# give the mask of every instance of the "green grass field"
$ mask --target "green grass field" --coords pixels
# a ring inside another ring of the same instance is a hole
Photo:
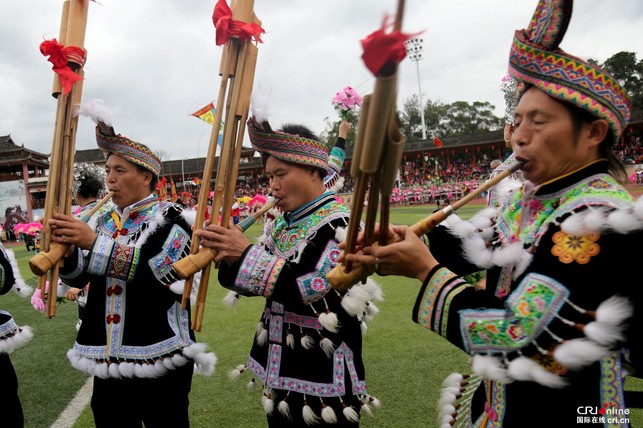
[[[467,370],[467,356],[440,337],[411,322],[411,311],[420,285],[417,281],[398,277],[375,277],[383,286],[385,300],[379,303],[380,312],[369,326],[363,349],[369,393],[381,399],[382,409],[374,409],[374,417],[363,416],[362,427],[437,427],[435,404],[439,395],[441,381],[452,371]],[[197,332],[197,340],[208,343],[219,359],[215,372],[211,377],[195,376],[190,397],[191,426],[196,427],[261,427],[266,425],[260,399],[260,390],[248,391],[245,385],[249,378],[243,377],[239,383],[228,380],[228,372],[238,364],[245,362],[264,301],[259,298],[243,298],[236,310],[227,309],[221,302],[227,291],[218,285],[215,278],[211,278],[202,332]],[[59,303],[56,318],[48,319],[33,309],[28,299],[21,299],[11,293],[0,298],[0,307],[9,311],[14,315],[19,325],[30,325],[34,330],[34,340],[11,356],[19,378],[21,398],[28,428],[50,427],[87,379],[86,375],[72,368],[65,354],[74,342],[77,313],[76,303]],[[391,210],[391,222],[398,224],[411,224],[430,213],[433,207],[402,207]],[[35,287],[36,279],[29,270],[27,262],[34,252],[27,252],[23,245],[13,246],[24,279]],[[74,428],[94,427],[91,411],[87,406]],[[643,423],[643,410],[633,409],[632,423],[636,426]],[[628,380],[628,389],[643,391],[643,380]],[[464,207],[458,214],[466,218],[480,207]],[[259,226],[254,226],[247,233],[254,238],[259,234]],[[119,407],[115,397],[115,411]]]

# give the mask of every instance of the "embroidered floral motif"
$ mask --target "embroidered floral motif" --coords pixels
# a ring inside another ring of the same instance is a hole
[[[160,280],[166,276],[171,271],[173,263],[180,259],[183,253],[183,249],[186,248],[190,238],[186,231],[178,225],[174,225],[163,245],[161,253],[150,259],[148,263],[152,271],[157,279]]]
[[[600,253],[600,246],[595,243],[599,238],[601,234],[595,233],[583,236],[569,235],[562,231],[558,231],[554,235],[552,239],[555,245],[552,247],[551,251],[554,256],[557,256],[562,263],[568,264],[574,261],[580,264],[586,264],[590,261],[591,257]]]
[[[338,243],[335,241],[329,241],[316,266],[316,270],[297,279],[297,283],[304,303],[312,303],[318,300],[322,297],[330,290],[330,286],[326,278],[327,273],[334,267],[341,252],[337,249]]]
[[[550,352],[545,355],[537,353],[533,358],[538,364],[548,371],[557,375],[563,375],[567,373],[567,368],[563,366],[559,363],[553,358],[553,354],[554,353]],[[553,351],[554,345],[549,348],[549,351]]]
[[[545,326],[549,324],[562,305],[569,294],[569,290],[557,281],[543,275],[533,273],[526,276],[514,293],[510,295],[507,304],[507,310],[467,310],[461,311],[461,325],[466,351],[473,352],[505,351],[525,346],[534,338],[541,334]],[[508,315],[508,309],[512,315]]]

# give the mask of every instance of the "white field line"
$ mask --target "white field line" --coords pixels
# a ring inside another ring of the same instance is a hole
[[[58,418],[51,426],[50,428],[71,428],[89,403],[90,402],[93,388],[93,377],[89,377],[86,382],[78,391],[75,396]]]

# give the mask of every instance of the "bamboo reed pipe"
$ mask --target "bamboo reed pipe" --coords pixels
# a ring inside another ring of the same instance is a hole
[[[60,261],[69,248],[69,245],[52,242],[49,247],[49,250],[40,252],[34,256],[29,261],[29,265],[31,270],[35,275],[40,276],[44,275],[56,264]],[[93,208],[80,219],[84,222],[88,222],[91,217],[106,203],[111,199],[113,192],[109,192],[106,196],[101,199]]]
[[[207,266],[212,263],[217,254],[217,251],[202,246],[198,252],[187,256],[179,260],[172,265],[177,274],[182,278],[187,278],[191,277],[197,272],[203,269]],[[278,202],[277,200],[269,200],[262,208],[251,216],[236,225],[237,228],[243,232],[246,230],[260,218],[269,210],[275,206]]]
[[[418,236],[425,234],[435,227],[458,209],[480,196],[484,192],[492,187],[516,171],[523,165],[520,161],[496,176],[488,180],[475,190],[459,200],[443,209],[424,218],[411,226],[411,231]],[[368,270],[363,266],[354,267],[349,273],[340,265],[338,265],[326,275],[329,282],[337,291],[342,292],[346,291],[354,285],[364,280],[373,272]],[[400,241],[398,236],[393,242]]]

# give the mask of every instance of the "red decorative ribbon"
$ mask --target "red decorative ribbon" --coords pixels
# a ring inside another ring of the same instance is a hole
[[[83,79],[68,66],[70,60],[83,66],[86,56],[84,49],[74,46],[64,46],[55,39],[43,41],[40,46],[41,53],[45,56],[49,56],[48,60],[52,63],[54,72],[59,75],[65,96],[71,89],[74,83]]]
[[[223,45],[231,37],[236,37],[243,41],[249,41],[253,40],[263,44],[260,35],[266,31],[259,25],[255,23],[247,23],[232,19],[232,12],[225,0],[219,0],[215,6],[212,18],[216,31],[216,45]]]
[[[388,63],[398,64],[406,55],[406,48],[403,42],[420,33],[412,34],[406,34],[396,31],[386,34],[385,29],[390,26],[390,17],[386,17],[381,28],[375,31],[361,41],[364,52],[362,58],[367,68],[371,71],[373,75],[377,76],[382,68]]]

